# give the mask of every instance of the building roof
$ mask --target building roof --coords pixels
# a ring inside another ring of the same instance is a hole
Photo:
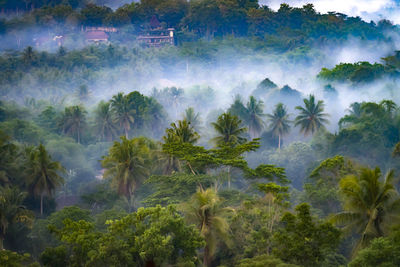
[[[104,31],[88,31],[90,32],[86,32],[86,39],[89,40],[108,40],[109,37],[108,36]]]
[[[160,27],[160,23],[159,21],[155,15],[154,14],[151,18],[150,23],[151,28],[158,28]]]

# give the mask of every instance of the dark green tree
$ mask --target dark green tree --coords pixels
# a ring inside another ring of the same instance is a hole
[[[59,175],[66,171],[58,161],[53,161],[51,157],[46,150],[44,146],[41,144],[36,148],[30,148],[26,149],[26,159],[27,157],[26,168],[27,185],[30,192],[35,196],[40,196],[40,214],[43,215],[43,200],[44,196],[52,196],[55,190],[64,183],[64,179]]]
[[[300,126],[300,131],[304,133],[305,135],[309,134],[313,134],[326,124],[328,123],[327,119],[328,114],[324,113],[324,104],[322,100],[319,100],[316,104],[314,95],[310,95],[308,99],[303,99],[305,107],[297,106],[296,108],[301,113],[296,117],[295,122],[295,126]]]
[[[234,145],[243,143],[247,140],[242,136],[248,129],[241,127],[242,121],[238,117],[229,113],[224,113],[219,116],[216,122],[213,122],[212,125],[214,129],[218,135],[212,140],[218,145],[225,145],[229,144]]]
[[[273,134],[278,137],[278,149],[280,149],[282,136],[289,133],[290,129],[290,124],[289,115],[286,108],[282,103],[278,103],[275,108],[275,109],[272,114],[267,114],[268,119],[269,117],[270,123],[270,130],[271,128]]]
[[[282,228],[276,231],[273,238],[273,254],[284,261],[284,262],[296,264],[303,266],[317,266],[322,265],[327,255],[335,252],[339,244],[340,238],[340,230],[336,228],[329,222],[319,222],[314,219],[311,214],[309,205],[305,203],[299,205],[295,208],[296,214],[290,213],[289,212],[283,215],[281,222],[282,224]]]
[[[87,113],[85,109],[81,106],[69,106],[71,107],[66,107],[64,113],[62,117],[62,129],[64,133],[72,136],[75,137],[77,142],[80,143],[81,141],[81,135],[84,128],[86,124],[86,115]]]
[[[379,168],[372,169],[364,168],[359,175],[351,175],[347,176],[340,181],[340,192],[343,197],[343,207],[344,211],[337,214],[332,218],[335,223],[345,227],[345,232],[358,234],[360,238],[354,249],[355,254],[359,249],[364,248],[375,238],[382,237],[387,235],[391,226],[400,220],[399,214],[400,208],[400,196],[394,185],[394,172],[390,170],[384,178]]]
[[[13,224],[18,223],[22,223],[30,226],[33,221],[33,213],[24,207],[23,203],[26,197],[26,193],[22,193],[18,188],[14,187],[0,187],[0,250],[5,249],[3,244],[8,228]]]

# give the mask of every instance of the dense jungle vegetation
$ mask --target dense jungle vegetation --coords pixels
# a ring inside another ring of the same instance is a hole
[[[276,12],[254,0],[143,0],[139,2],[117,1],[46,0],[4,1],[0,3],[0,266],[237,266],[241,267],[326,266],[400,266],[400,115],[398,78],[400,73],[400,54],[395,48],[400,33],[397,25],[385,20],[375,23],[333,12],[320,15],[310,3],[298,9],[283,3]],[[136,42],[136,37],[150,27],[149,22],[155,15],[164,27],[175,27],[178,45],[146,49]],[[350,43],[375,49],[380,45],[389,51],[376,61],[339,62],[333,61],[338,48]],[[80,30],[87,26],[110,26],[119,28],[117,33],[111,33],[109,43],[87,45]],[[66,35],[64,46],[35,46],[34,37],[44,35]],[[260,71],[261,75],[240,76],[255,70]],[[284,76],[272,72],[283,68]]]

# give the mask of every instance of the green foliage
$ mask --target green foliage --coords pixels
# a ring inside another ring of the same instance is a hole
[[[2,249],[1,251],[0,249],[0,265],[4,267],[19,267],[26,266],[32,261],[30,255],[27,253],[23,254],[19,254],[16,252],[11,251]],[[35,265],[28,265],[31,266],[37,266]]]
[[[313,171],[312,171],[308,180],[304,185],[304,189],[306,196],[306,198],[314,208],[320,209],[323,213],[323,215],[330,215],[328,214],[339,212],[340,208],[339,185],[340,180],[344,177],[351,174],[356,174],[357,170],[357,166],[350,160],[341,156],[337,156],[323,160]]]
[[[206,175],[197,175],[181,173],[176,173],[168,176],[158,175],[153,175],[144,182],[150,186],[151,186],[153,193],[148,196],[144,199],[144,203],[149,206],[154,206],[158,204],[165,206],[171,204],[176,204],[184,202],[188,200],[196,191],[198,186],[200,185],[207,188],[214,182],[216,178],[212,176]]]
[[[40,260],[43,265],[47,267],[56,266],[67,266],[68,261],[67,256],[67,252],[65,246],[54,247],[47,247],[40,256]]]
[[[26,209],[23,204],[26,194],[19,191],[19,189],[15,187],[0,187],[0,250],[3,250],[4,248],[3,244],[7,231],[11,225],[21,223],[26,225],[31,226],[34,217],[32,212]]]
[[[275,108],[275,109],[272,114],[267,114],[268,119],[269,117],[270,123],[270,129],[275,136],[279,138],[278,147],[280,150],[281,143],[281,139],[283,135],[288,134],[290,130],[290,126],[289,115],[286,108],[282,103],[278,103]]]
[[[229,235],[229,225],[225,217],[234,210],[228,207],[222,207],[222,202],[214,188],[209,188],[205,190],[203,188],[199,187],[197,191],[190,200],[182,205],[182,208],[188,221],[195,224],[199,230],[201,235],[204,239],[206,244],[204,249],[203,258],[203,264],[206,266],[211,266],[214,255],[218,246],[218,243],[222,241],[226,244],[230,244]]]
[[[260,146],[257,138],[252,141],[241,144],[239,144],[234,147],[228,144],[217,148],[208,150],[200,146],[195,146],[189,143],[183,143],[179,142],[163,144],[163,152],[178,158],[183,161],[186,162],[192,174],[198,174],[203,172],[208,168],[216,168],[222,166],[230,166],[242,170],[247,178],[265,178],[271,180],[275,178],[284,183],[287,182],[284,169],[273,165],[263,164],[260,165],[254,169],[251,169],[242,155],[246,152],[254,151]]]
[[[200,137],[196,131],[195,130],[193,125],[188,121],[184,119],[184,120],[180,121],[171,124],[171,128],[167,128],[166,130],[166,134],[163,138],[164,142],[167,143],[171,143],[175,142],[193,144],[197,142]]]
[[[340,231],[331,224],[327,222],[319,222],[312,218],[309,205],[304,203],[299,205],[295,208],[296,214],[288,213],[284,214],[281,221],[283,227],[274,232],[273,243],[273,255],[281,259],[285,262],[296,264],[303,266],[324,266],[323,263],[326,256],[336,250],[338,246],[340,238]]]
[[[71,107],[66,107],[61,120],[61,126],[63,133],[64,133],[75,138],[78,143],[82,142],[81,141],[81,138],[82,132],[86,124],[86,115],[87,113],[85,109],[81,106],[69,106]]]
[[[336,224],[344,226],[346,231],[359,234],[360,239],[354,250],[355,253],[361,248],[365,247],[375,238],[387,235],[391,226],[399,222],[400,196],[394,185],[394,171],[389,171],[385,177],[382,177],[381,172],[379,168],[371,169],[363,168],[358,175],[349,175],[342,179],[339,184],[340,192],[343,197],[343,211],[335,215],[332,219]]]
[[[343,117],[340,121],[341,128],[339,132],[331,142],[332,152],[336,154],[343,154],[347,156],[356,158],[363,162],[370,164],[372,163],[381,165],[387,163],[395,145],[399,140],[399,128],[396,123],[397,117],[396,112],[397,106],[392,100],[384,100],[379,103],[370,102],[356,103],[351,105],[350,114]],[[363,152],[368,150],[368,153]]]
[[[358,62],[353,64],[349,63],[342,63],[336,66],[331,70],[324,68],[320,72],[317,77],[324,80],[331,81],[345,82],[360,83],[365,83],[373,81],[383,77],[386,73],[382,64],[375,63],[371,64],[368,62]]]
[[[64,178],[59,175],[65,171],[64,167],[57,161],[53,161],[51,157],[46,150],[44,146],[41,144],[36,148],[32,147],[26,148],[26,156],[27,160],[26,165],[26,173],[28,178],[27,185],[29,191],[35,196],[40,196],[41,203],[40,208],[40,212],[42,216],[43,213],[43,196],[52,196],[57,187],[61,186],[64,182]]]
[[[284,263],[283,261],[270,255],[265,254],[263,255],[257,256],[253,258],[247,258],[240,261],[236,266],[239,267],[295,267],[299,265],[297,265]]]
[[[400,265],[400,238],[399,231],[397,228],[392,234],[387,237],[382,237],[374,239],[369,246],[359,251],[357,255],[349,264],[350,267],[357,267],[361,266],[365,267],[380,266],[385,266],[392,267]]]
[[[223,113],[218,117],[217,121],[212,123],[213,128],[217,133],[219,135],[212,139],[218,145],[225,145],[229,144],[234,145],[243,143],[247,140],[241,135],[248,130],[241,126],[242,122],[238,117],[229,113]]]
[[[152,150],[155,149],[155,145],[153,141],[144,137],[134,138],[130,140],[124,137],[121,137],[121,142],[115,141],[113,145],[110,149],[108,155],[103,158],[102,165],[106,170],[103,177],[111,178],[118,191],[119,194],[123,195],[129,199],[134,196],[134,193],[140,185],[150,174],[152,162]]]
[[[324,104],[322,100],[319,100],[316,104],[314,95],[310,95],[308,99],[302,99],[306,107],[297,106],[296,108],[301,113],[296,117],[295,122],[295,126],[300,126],[300,131],[304,133],[305,135],[309,134],[313,134],[321,128],[326,127],[323,125],[328,123],[328,120],[326,118],[329,114],[323,113],[324,109]]]
[[[36,220],[33,226],[30,236],[35,245],[35,253],[40,254],[46,247],[59,245],[59,243],[51,233],[50,228],[59,228],[63,227],[63,221],[67,219],[74,221],[84,220],[87,221],[92,221],[89,210],[85,210],[80,208],[76,206],[70,206],[62,209],[58,211],[53,213],[45,219],[40,219]]]
[[[175,209],[171,206],[164,208],[158,206],[150,208],[141,208],[136,212],[128,215],[118,220],[108,222],[109,225],[105,233],[96,232],[92,223],[82,220],[75,222],[68,219],[64,220],[64,227],[60,229],[53,229],[64,244],[69,252],[67,266],[74,266],[83,264],[88,265],[94,265],[145,266],[152,264],[160,265],[165,264],[174,264],[178,263],[193,264],[197,263],[196,253],[196,249],[203,246],[204,243],[197,230],[192,226],[185,225],[184,220]]]

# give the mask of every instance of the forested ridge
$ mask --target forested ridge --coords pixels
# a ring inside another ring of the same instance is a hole
[[[318,13],[310,3],[300,8],[282,4],[276,11],[253,0],[145,0],[139,1],[30,0],[0,2],[0,266],[237,266],[241,267],[268,266],[400,266],[400,196],[399,192],[400,156],[400,96],[399,91],[400,55],[397,50],[398,26],[387,20],[366,22],[362,19],[335,12]],[[155,19],[161,24],[156,27],[176,29],[176,44],[148,48],[136,39],[151,29]],[[116,27],[107,42],[89,43],[84,39],[85,28],[98,27]],[[36,37],[65,35],[64,44],[45,46],[37,45]]]

